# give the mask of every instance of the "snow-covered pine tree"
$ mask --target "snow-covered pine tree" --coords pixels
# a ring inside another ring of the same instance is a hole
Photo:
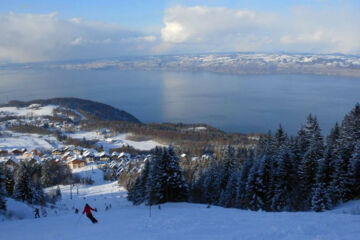
[[[166,183],[165,187],[166,191],[166,202],[176,202],[187,201],[189,192],[189,187],[185,180],[183,176],[183,172],[180,168],[179,163],[180,160],[176,153],[174,148],[170,145],[164,152],[164,159],[168,158],[167,164],[165,166],[165,172],[167,175]]]
[[[335,162],[338,156],[337,152],[339,148],[339,143],[340,129],[337,122],[327,138],[324,153],[324,157],[319,161],[318,168],[316,176],[316,183],[313,190],[312,205],[312,209],[319,212],[320,211],[327,210],[331,209],[333,205],[332,201],[333,195],[332,183],[335,170]]]
[[[344,118],[342,122],[341,126],[338,155],[335,164],[335,168],[334,179],[332,183],[332,187],[334,191],[334,195],[333,200],[335,204],[339,202],[343,202],[352,199],[352,180],[349,174],[350,170],[350,158],[352,158],[353,150],[354,152],[356,142],[360,140],[360,104],[358,103]]]
[[[45,196],[43,188],[39,182],[35,185],[35,186],[33,190],[33,194],[32,203],[44,205],[45,203]]]
[[[259,164],[257,178],[257,182],[259,197],[262,200],[260,201],[262,204],[258,206],[261,209],[266,210],[270,210],[272,195],[273,197],[273,193],[269,191],[269,188],[271,184],[272,174],[272,170],[273,171],[271,167],[272,166],[271,162],[272,160],[271,156],[270,156],[266,154],[260,159]]]
[[[6,195],[10,197],[13,195],[14,185],[14,179],[13,170],[9,169],[5,164],[3,167],[3,168],[5,180],[5,185]]]
[[[6,203],[4,198],[6,194],[5,183],[5,176],[3,172],[3,166],[0,166],[0,214],[3,214],[6,210]]]
[[[248,203],[248,208],[252,210],[258,210],[260,205],[261,207],[263,204],[262,200],[258,191],[258,185],[259,183],[257,182],[258,178],[258,171],[259,163],[255,161],[252,165],[251,169],[249,171],[248,180],[246,186],[246,199]]]
[[[217,163],[215,159],[212,159],[210,165],[208,169],[205,173],[204,175],[203,186],[204,198],[206,203],[209,204],[217,204],[219,200],[221,191],[220,188],[220,176],[219,178],[220,167],[218,163]]]
[[[273,188],[274,194],[272,200],[271,211],[290,211],[294,210],[293,202],[293,198],[295,197],[293,193],[296,188],[296,173],[294,170],[294,157],[290,148],[288,140],[280,147],[279,152],[277,155],[277,167],[274,171],[273,184]]]
[[[164,175],[165,169],[165,164],[163,156],[164,154],[164,149],[160,147],[156,147],[151,153],[151,162],[149,178],[148,185],[147,189],[149,189],[149,195],[151,195],[147,202],[147,204],[152,204],[163,203],[165,200],[164,192],[163,187],[163,182],[165,182],[165,173]]]
[[[225,191],[223,191],[220,198],[219,205],[227,208],[230,207],[234,207],[236,204],[236,197],[239,181],[239,177],[240,175],[239,170],[235,170],[231,175],[227,184]]]
[[[189,189],[188,185],[184,179],[182,171],[179,166],[179,159],[171,145],[167,148],[156,148],[154,152],[153,151],[154,156],[151,162],[150,179],[148,189],[152,188],[151,189],[151,202],[154,204],[158,204],[167,202],[171,202],[186,201],[188,196]]]
[[[45,161],[41,166],[41,177],[40,179],[41,183],[44,187],[48,187],[52,186],[52,181],[51,177],[52,173],[51,168],[51,163],[49,161]]]
[[[307,124],[306,125],[306,136],[309,146],[303,157],[299,170],[301,196],[301,200],[303,204],[302,209],[306,210],[311,208],[312,202],[312,193],[315,186],[316,180],[316,176],[318,165],[319,160],[323,158],[324,147],[323,143],[323,139],[321,135],[321,130],[319,126],[318,122],[316,118],[309,115]]]
[[[238,184],[238,188],[237,190],[235,207],[237,207],[243,209],[247,209],[249,206],[249,202],[247,198],[247,184],[249,176],[250,169],[251,169],[254,162],[254,156],[252,152],[251,151],[249,156],[244,163],[241,168]]]
[[[150,160],[148,159],[147,158],[144,164],[144,167],[140,175],[141,176],[138,176],[135,182],[134,186],[132,190],[132,198],[131,200],[135,206],[136,205],[143,203],[147,198],[148,200],[148,188],[147,190],[149,174],[150,164]]]
[[[355,145],[353,153],[349,163],[350,164],[349,169],[349,175],[351,176],[352,180],[351,182],[352,186],[351,185],[352,195],[356,198],[360,198],[360,140],[358,140]]]
[[[218,166],[217,174],[217,178],[216,182],[220,183],[218,193],[220,193],[221,194],[217,197],[218,201],[216,201],[216,204],[221,205],[221,200],[222,202],[221,196],[225,193],[228,182],[233,172],[238,169],[238,164],[235,153],[235,149],[231,146],[227,146],[225,149],[223,158]]]
[[[316,176],[316,183],[313,189],[312,204],[312,208],[313,210],[318,212],[322,211],[326,209],[328,210],[332,208],[332,202],[331,198],[332,194],[330,184],[331,179],[333,172],[329,160],[329,158],[324,158],[319,161],[319,163],[318,170]]]
[[[34,188],[31,177],[29,175],[27,167],[25,163],[20,161],[20,165],[16,172],[15,176],[15,180],[13,196],[16,199],[20,200],[24,202],[26,201],[30,203],[32,203],[34,195]]]

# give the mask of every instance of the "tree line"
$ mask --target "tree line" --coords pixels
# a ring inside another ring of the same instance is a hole
[[[20,161],[19,166],[9,166],[5,164],[0,164],[0,212],[3,213],[6,211],[6,204],[5,197],[9,197],[24,202],[43,205],[48,201],[53,201],[55,196],[45,195],[43,188],[45,187],[49,187],[60,184],[71,183],[72,181],[72,177],[71,170],[65,165],[52,161],[47,161],[41,164],[25,161]],[[56,195],[59,195],[59,190],[56,191]]]
[[[232,145],[225,148],[224,156],[220,159],[212,159],[205,170],[201,171],[197,176],[185,181],[183,172],[179,167],[179,160],[172,148],[168,149],[155,150],[140,175],[133,184],[129,186],[129,200],[136,204],[145,203],[150,204],[149,199],[153,204],[171,201],[185,201],[245,209],[272,211],[303,211],[308,210],[321,211],[331,209],[338,204],[360,197],[360,104],[357,105],[345,116],[341,124],[335,124],[329,135],[324,137],[316,117],[309,115],[305,124],[301,127],[296,136],[289,136],[280,125],[275,134],[269,133],[261,137],[256,148],[250,151],[245,161],[241,160]],[[170,184],[169,180],[173,181],[175,175],[177,184]],[[183,186],[180,190],[175,187]],[[168,169],[177,169],[169,172]]]

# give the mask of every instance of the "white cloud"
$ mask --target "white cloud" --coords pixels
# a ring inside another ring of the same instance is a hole
[[[139,31],[133,31],[127,30],[114,23],[107,23],[84,20],[80,18],[73,18],[69,20],[60,19],[57,13],[43,14],[24,14],[6,13],[0,15],[0,62],[28,62],[52,60],[59,60],[81,58],[91,58],[139,54],[145,54],[149,52],[152,46],[157,40],[156,36],[143,33]]]
[[[256,11],[247,9],[238,9],[218,7],[194,6],[175,6],[165,10],[163,20],[164,27],[148,32],[125,29],[117,24],[86,20],[81,18],[61,19],[58,13],[37,14],[0,13],[0,62],[25,62],[87,58],[100,58],[125,55],[161,53],[184,53],[234,51],[276,51],[329,53],[327,52],[360,53],[360,16],[355,10],[348,8],[327,8],[293,7],[287,12]]]
[[[354,11],[346,8],[338,9],[325,8],[320,10],[303,7],[295,7],[290,10],[287,15],[273,12],[264,12],[217,7],[197,6],[193,7],[177,6],[165,10],[164,26],[161,30],[162,44],[156,48],[160,51],[174,51],[178,52],[185,51],[282,51],[309,52],[329,52],[360,53],[360,29],[357,25],[360,21],[360,15]]]

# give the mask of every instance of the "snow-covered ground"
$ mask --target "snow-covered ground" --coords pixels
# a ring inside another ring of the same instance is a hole
[[[360,215],[351,214],[348,210],[360,206],[360,201],[352,201],[332,211],[321,213],[308,212],[290,213],[276,213],[256,212],[234,209],[226,209],[218,207],[207,208],[202,204],[176,203],[163,204],[159,210],[155,205],[152,209],[152,216],[149,218],[149,207],[143,205],[139,206],[134,206],[126,200],[126,191],[118,187],[117,182],[107,182],[102,179],[102,172],[94,166],[88,166],[76,171],[84,176],[90,176],[95,180],[95,184],[91,186],[80,186],[78,195],[73,187],[73,199],[70,199],[70,186],[61,186],[62,198],[56,209],[48,209],[49,216],[45,218],[35,219],[28,217],[32,215],[30,208],[21,203],[11,203],[11,208],[17,207],[18,211],[28,211],[23,216],[25,220],[6,220],[0,224],[0,239],[28,239],[45,240],[68,239],[88,240],[97,239],[165,239],[200,239],[208,240],[217,239],[221,240],[234,239],[257,240],[261,239],[288,240],[311,239],[322,240],[335,240],[339,239],[350,240],[360,239]],[[99,211],[93,215],[99,220],[99,224],[93,224],[84,216],[74,213],[73,206],[81,210],[86,202]],[[105,205],[112,205],[111,209],[105,211]]]
[[[7,114],[7,115],[18,116],[52,116],[53,114],[53,110],[57,108],[58,106],[49,105],[45,106],[39,106],[31,105],[28,107],[19,108],[15,107],[2,107],[0,108],[0,112],[3,112]]]
[[[0,147],[3,149],[8,149],[19,148],[17,149],[25,148],[30,150],[33,149],[46,149],[48,150],[58,146],[61,145],[56,139],[54,136],[46,135],[33,134],[21,133],[17,133],[9,131],[5,132],[4,136],[0,138]]]
[[[110,149],[117,148],[128,145],[140,150],[148,151],[156,147],[157,146],[165,146],[153,140],[141,141],[135,141],[129,140],[126,138],[130,135],[128,133],[120,134],[114,136],[108,137],[104,137],[104,135],[97,133],[99,132],[91,131],[82,131],[80,132],[79,132],[67,134],[69,136],[76,139],[81,139],[85,138],[88,140],[99,140],[98,144],[103,146],[106,151]]]

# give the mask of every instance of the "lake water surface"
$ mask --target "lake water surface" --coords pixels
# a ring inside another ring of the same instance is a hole
[[[316,114],[325,133],[351,109],[360,99],[360,79],[337,77],[301,75],[270,75],[248,76],[208,73],[172,72],[155,72],[108,70],[96,71],[44,70],[22,70],[20,71],[0,71],[0,102],[4,103],[10,100],[27,100],[43,98],[64,97],[75,97],[99,101],[129,112],[144,122],[167,122],[206,123],[226,131],[247,133],[254,132],[264,132],[270,129],[275,130],[280,123],[290,134],[295,134],[309,113]]]

